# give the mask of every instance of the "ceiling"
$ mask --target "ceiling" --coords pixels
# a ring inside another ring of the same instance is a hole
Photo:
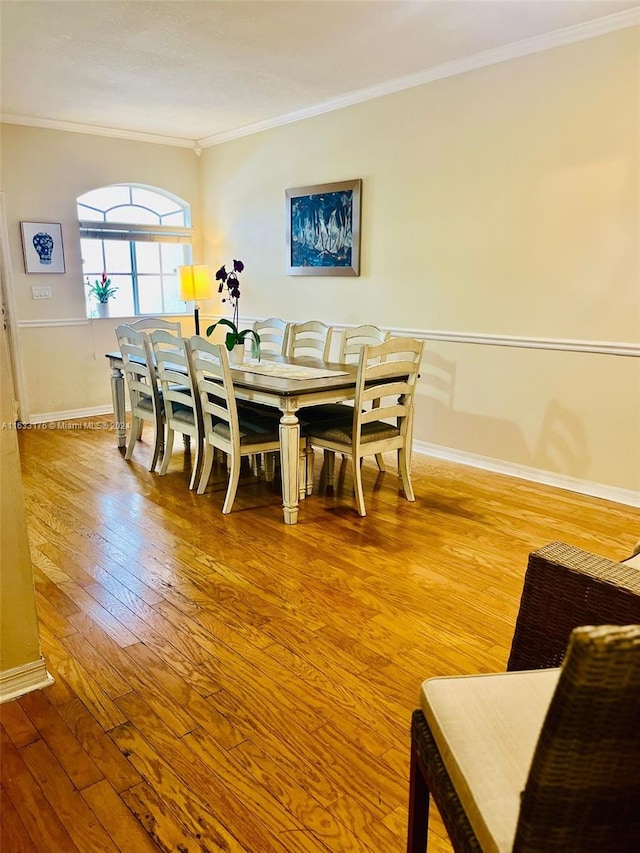
[[[612,15],[627,22],[638,0],[422,0],[416,3],[399,0],[157,0],[2,0],[0,5],[1,101],[3,121],[86,130],[114,135],[148,134],[175,144],[204,145],[341,106],[461,70],[491,61],[511,56],[503,47],[529,39],[536,50],[556,43],[547,34]]]

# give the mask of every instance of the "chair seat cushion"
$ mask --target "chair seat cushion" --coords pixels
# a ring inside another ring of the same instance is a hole
[[[146,395],[140,395],[139,399],[137,404],[138,408],[151,412],[153,411],[153,402],[151,397]]]
[[[622,560],[623,565],[628,566],[632,566],[636,568],[640,569],[640,553],[636,553],[631,557],[623,561]]]
[[[345,404],[335,403],[328,403],[315,406],[304,407],[297,411],[297,415],[298,419],[310,425],[323,421],[332,420],[349,420],[353,418],[353,407]]]
[[[279,443],[279,432],[277,424],[271,419],[264,419],[256,418],[248,421],[241,416],[239,417],[240,435],[240,445],[259,444],[269,442],[274,442]],[[230,440],[230,429],[227,422],[221,422],[213,426],[213,431],[224,438]]]
[[[190,407],[180,404],[172,403],[172,411],[173,419],[192,425],[195,424],[195,419],[194,410]]]
[[[352,419],[341,422],[321,422],[309,424],[307,428],[307,433],[312,440],[316,438],[343,444],[352,444]],[[361,425],[361,444],[396,437],[400,435],[399,429],[395,426],[381,421],[374,421]]]
[[[240,417],[244,412],[249,417],[257,415],[262,418],[269,418],[279,423],[282,416],[281,410],[276,407],[250,401],[246,401],[236,400],[237,407]]]
[[[421,691],[421,707],[436,742],[444,763],[471,825],[485,853],[505,853],[512,849],[519,812],[521,793],[525,786],[535,747],[560,673],[558,669],[430,679],[423,683]]]

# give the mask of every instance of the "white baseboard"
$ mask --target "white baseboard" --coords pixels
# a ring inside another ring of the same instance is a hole
[[[415,441],[413,445],[414,452],[453,462],[547,485],[635,507],[640,507],[640,492],[581,479],[541,469],[484,456],[478,454],[421,441]]]
[[[82,418],[90,418],[99,415],[113,415],[113,404],[74,410],[43,413],[33,413],[29,415],[28,424],[38,424],[59,422]]]
[[[0,673],[0,704],[10,701],[32,691],[49,686],[55,681],[46,669],[45,659],[41,657],[39,660],[17,667],[10,669]]]
[[[599,483],[528,466],[422,441],[415,441],[413,446],[414,452],[490,471],[608,500],[622,504],[640,508],[640,492]],[[92,408],[59,412],[34,414],[30,416],[30,424],[52,423],[113,413],[112,405]]]

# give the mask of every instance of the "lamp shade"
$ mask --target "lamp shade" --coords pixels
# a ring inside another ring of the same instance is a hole
[[[183,301],[196,301],[211,298],[212,292],[210,273],[208,265],[186,265],[177,267],[178,271],[180,290],[180,299]]]

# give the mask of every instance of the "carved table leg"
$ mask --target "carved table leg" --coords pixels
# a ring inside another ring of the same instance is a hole
[[[116,366],[112,366],[111,373],[111,386],[114,415],[115,428],[118,448],[126,447],[125,401],[124,379],[122,369]]]
[[[294,412],[284,412],[280,424],[281,470],[284,520],[286,524],[296,524],[298,517],[299,493],[298,487],[299,471],[298,465],[300,438],[300,427],[299,422]]]

